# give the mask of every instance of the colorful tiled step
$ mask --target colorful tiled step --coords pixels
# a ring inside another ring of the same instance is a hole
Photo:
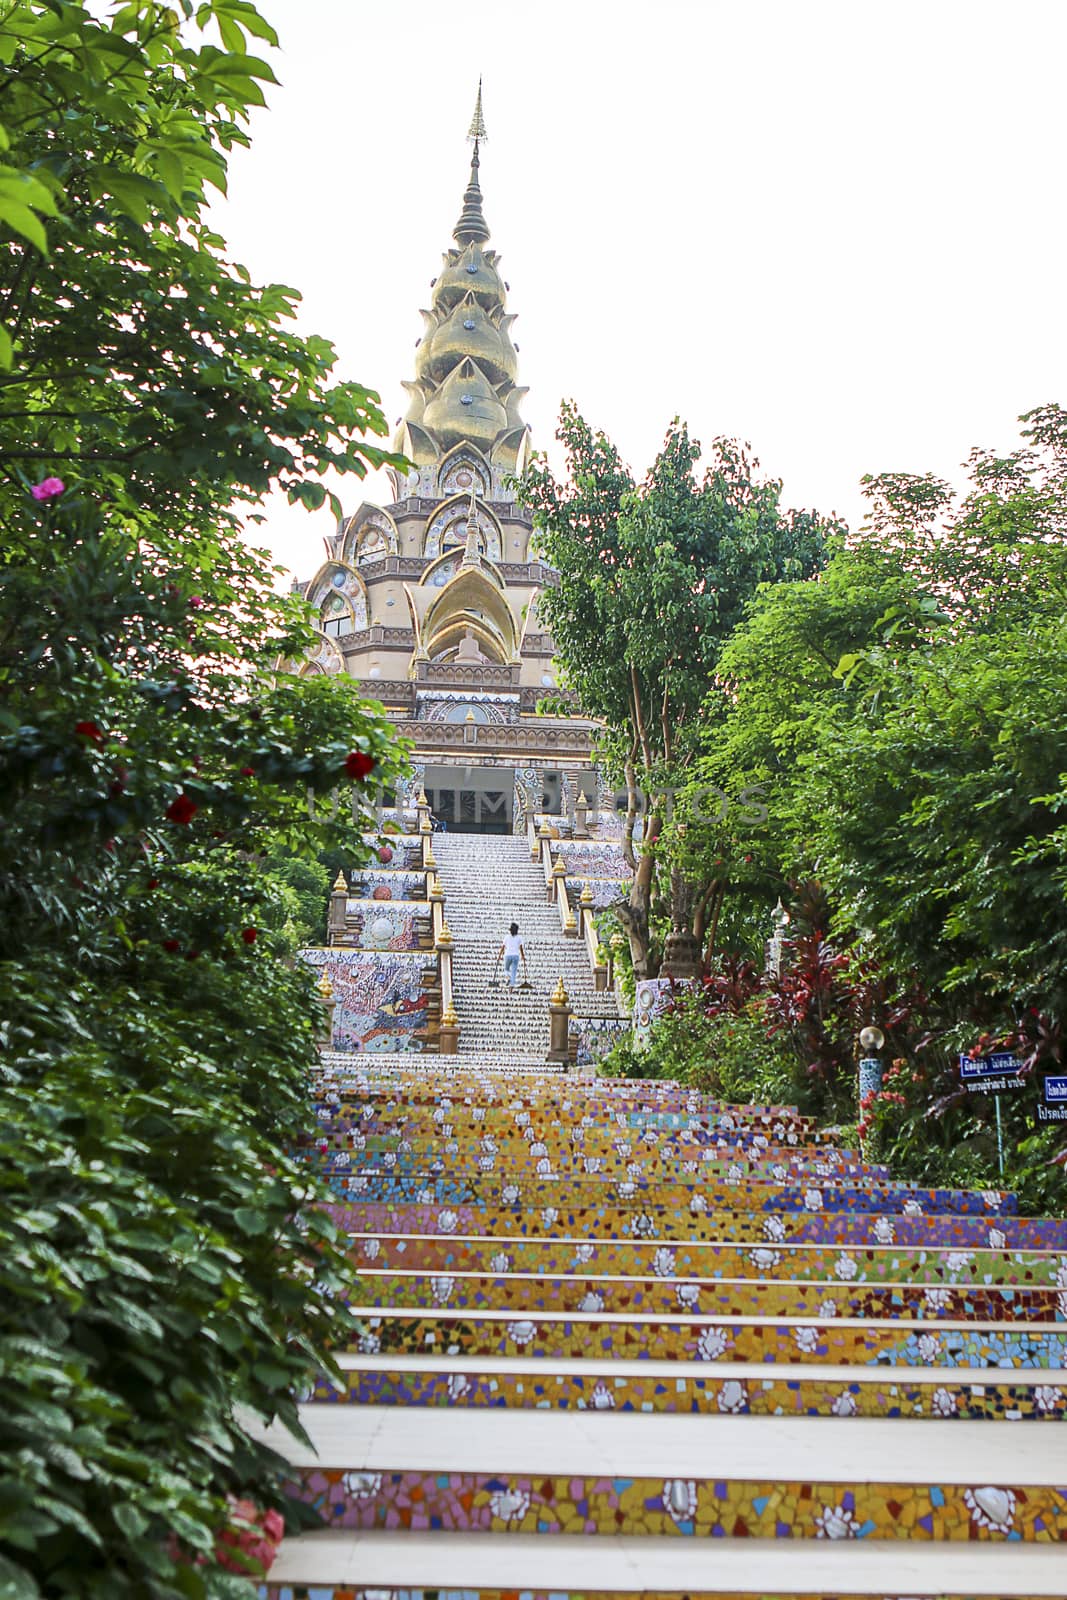
[[[639,1359],[789,1363],[1001,1368],[1061,1368],[1067,1365],[1067,1328],[1015,1323],[998,1326],[941,1323],[934,1329],[868,1318],[815,1322],[784,1318],[776,1322],[746,1321],[739,1317],[611,1316],[594,1313],[540,1313],[516,1316],[513,1312],[486,1310],[477,1313],[421,1312],[386,1305],[356,1314],[344,1347],[365,1353],[430,1352],[489,1357],[556,1356],[602,1360],[617,1357]]]
[[[537,1276],[585,1275],[643,1277],[665,1273],[679,1278],[715,1281],[723,1279],[774,1280],[833,1284],[852,1283],[947,1285],[965,1284],[1049,1287],[1057,1290],[1059,1309],[1067,1314],[1067,1254],[1055,1251],[963,1250],[948,1246],[874,1245],[859,1249],[823,1243],[788,1242],[750,1246],[727,1243],[676,1241],[666,1246],[654,1240],[624,1239],[529,1238],[445,1235],[381,1235],[357,1230],[350,1239],[350,1257],[356,1271],[371,1263],[377,1270],[392,1268],[430,1272],[469,1271],[498,1275],[517,1271]],[[358,1221],[358,1211],[353,1207],[345,1215]]]
[[[463,1532],[708,1537],[788,1539],[888,1539],[1057,1543],[1067,1539],[1067,1433],[1057,1428],[1010,1428],[966,1421],[926,1421],[919,1449],[912,1429],[896,1421],[853,1419],[847,1425],[806,1418],[706,1416],[382,1408],[311,1404],[301,1412],[311,1445],[294,1440],[278,1427],[265,1431],[269,1442],[286,1450],[299,1492],[330,1526]],[[834,1450],[812,1458],[821,1429],[834,1428]]]
[[[516,1316],[535,1311],[640,1313],[646,1315],[677,1315],[680,1311],[715,1316],[738,1314],[768,1317],[785,1315],[826,1320],[841,1317],[871,1317],[906,1321],[1067,1322],[1067,1308],[1060,1303],[1064,1296],[1053,1288],[955,1286],[947,1288],[912,1285],[850,1285],[734,1280],[709,1283],[665,1275],[645,1279],[570,1275],[553,1277],[524,1274],[434,1273],[407,1269],[397,1272],[359,1271],[344,1294],[352,1307],[384,1305],[407,1308],[504,1309]]]
[[[1067,1370],[997,1372],[977,1369],[894,1368],[891,1372],[828,1366],[816,1369],[795,1365],[775,1373],[751,1364],[723,1362],[713,1370],[679,1362],[516,1359],[496,1362],[456,1357],[385,1357],[341,1355],[341,1379],[319,1378],[309,1399],[343,1404],[463,1407],[746,1415],[1060,1421],[1067,1417]]]
[[[504,1189],[501,1208],[480,1208],[462,1203],[443,1207],[428,1203],[337,1205],[330,1208],[341,1230],[410,1235],[434,1234],[479,1235],[502,1238],[556,1236],[579,1240],[596,1237],[656,1239],[667,1243],[700,1240],[728,1243],[824,1242],[865,1247],[879,1243],[970,1249],[1045,1249],[1067,1251],[1067,1220],[1023,1217],[919,1216],[900,1215],[892,1217],[892,1237],[881,1238],[880,1218],[870,1213],[807,1211],[776,1213],[782,1226],[771,1236],[764,1226],[767,1219],[758,1212],[728,1210],[691,1212],[650,1204],[607,1202],[597,1207],[560,1205],[555,1199],[540,1208],[521,1207]]]

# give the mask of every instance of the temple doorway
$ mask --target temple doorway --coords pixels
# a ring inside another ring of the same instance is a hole
[[[427,766],[425,770],[425,790],[434,819],[448,831],[483,834],[511,834],[513,826],[515,772],[513,768],[468,766]]]

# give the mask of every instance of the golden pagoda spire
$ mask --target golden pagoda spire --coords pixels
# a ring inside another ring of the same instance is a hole
[[[462,211],[452,235],[459,245],[480,244],[487,242],[490,236],[482,208],[482,197],[479,180],[479,146],[481,141],[488,138],[482,107],[482,81],[480,77],[474,112],[467,137],[473,142],[471,169],[469,183],[464,195]]]
[[[520,404],[527,391],[517,386],[517,357],[510,331],[514,317],[506,311],[506,288],[495,249],[488,248],[489,229],[484,216],[479,179],[480,145],[487,137],[480,80],[468,136],[473,145],[471,172],[452,246],[445,252],[442,271],[432,282],[432,306],[423,312],[425,328],[417,347],[415,382],[404,384],[411,401],[395,436],[395,445],[425,476],[424,493],[435,486],[433,475],[447,454],[469,443],[491,470],[498,498],[514,498],[503,482],[508,475],[520,476],[527,458],[529,431],[520,414]],[[410,491],[411,478],[393,479],[398,500]]]
[[[479,141],[483,139],[488,139],[488,135],[484,120],[482,105],[482,79],[480,75],[474,113],[468,133],[468,139],[474,142],[476,147]]]

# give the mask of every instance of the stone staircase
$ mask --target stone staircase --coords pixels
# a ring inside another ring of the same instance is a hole
[[[272,1429],[267,1436],[290,1458],[298,1491],[323,1517],[323,1530],[284,1542],[265,1600],[548,1600],[909,1597],[1047,1597],[1067,1594],[1067,1433],[1053,1427],[1067,1409],[1067,1222],[1020,1217],[1012,1195],[913,1188],[847,1150],[788,1107],[726,1107],[675,1085],[565,1077],[462,1060],[326,1057],[305,1159],[328,1175],[336,1218],[350,1238],[352,1333],[339,1357],[341,1382],[322,1377],[301,1409],[311,1446]]]
[[[619,1013],[613,992],[596,993],[584,942],[564,936],[555,904],[548,902],[542,867],[532,860],[523,837],[436,834],[434,844],[439,880],[446,894],[445,917],[456,942],[453,958],[454,1001],[461,1023],[459,1051],[462,1056],[498,1053],[544,1063],[549,1047],[549,997],[561,976],[576,1016],[617,1018]],[[533,990],[510,990],[496,955],[511,922],[517,922],[526,953],[527,974]]]

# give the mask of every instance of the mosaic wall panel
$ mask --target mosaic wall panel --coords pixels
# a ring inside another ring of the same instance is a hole
[[[640,980],[635,984],[635,1000],[633,1014],[634,1042],[639,1049],[647,1044],[651,1028],[670,1002],[673,985],[670,979],[656,978]]]
[[[358,900],[350,897],[347,903],[348,913],[363,917],[362,930],[359,937],[359,947],[364,950],[377,951],[414,951],[419,949],[418,934],[419,924],[426,928],[428,907],[427,903],[397,902],[384,902],[380,900]]]
[[[625,861],[621,846],[611,842],[572,840],[563,845],[558,853],[562,856],[569,873],[581,877],[629,880],[631,873]]]
[[[594,910],[602,910],[627,898],[629,891],[629,881],[616,878],[591,878],[570,876],[567,880],[567,890],[569,903],[576,916],[582,902],[582,895],[587,888],[592,894]]]
[[[374,833],[364,835],[365,842],[370,846],[375,858],[371,865],[372,870],[379,865],[390,870],[420,871],[422,864],[422,845],[420,836],[416,833],[404,834],[390,834]],[[382,862],[378,853],[383,848],[390,853],[390,858]],[[358,879],[359,873],[358,869],[353,875]]]
[[[327,968],[337,1002],[334,1018],[334,1046],[345,1052],[412,1051],[422,1048],[414,1033],[426,1024],[426,999],[422,988],[423,974],[433,963],[426,955],[335,948],[301,950],[300,957],[315,969]]]
[[[596,1062],[611,1049],[615,1041],[630,1031],[630,1025],[626,1020],[610,1018],[587,1018],[572,1016],[569,1023],[569,1034],[572,1044],[577,1046],[577,1066],[589,1066]]]
[[[1067,1495],[1042,1486],[862,1484],[848,1490],[838,1483],[786,1483],[672,1479],[503,1475],[464,1473],[307,1471],[299,1474],[295,1488],[331,1528],[436,1530],[461,1532],[606,1535],[620,1531],[647,1536],[799,1538],[874,1538],[919,1540],[1060,1542],[1067,1539]]]
[[[379,870],[369,869],[353,876],[350,886],[353,898],[359,899],[366,898],[378,900],[426,901],[425,872],[383,869]]]

